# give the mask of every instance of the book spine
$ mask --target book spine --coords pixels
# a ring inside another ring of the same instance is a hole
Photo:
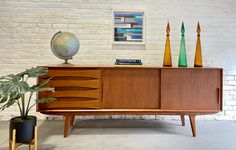
[[[115,64],[118,65],[142,65],[142,63],[140,59],[116,59],[116,60]]]
[[[132,63],[124,62],[120,62],[118,63],[114,63],[117,65],[142,65],[142,63]]]
[[[139,59],[117,59],[116,62],[127,63],[141,63],[141,60]]]

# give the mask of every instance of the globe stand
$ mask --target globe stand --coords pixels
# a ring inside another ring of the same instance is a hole
[[[64,64],[70,64],[68,62],[68,58],[67,60],[66,58]]]
[[[70,59],[63,59],[65,60],[64,63],[60,64],[62,65],[67,66],[73,66],[73,64],[69,63],[68,60],[73,58],[68,58]]]

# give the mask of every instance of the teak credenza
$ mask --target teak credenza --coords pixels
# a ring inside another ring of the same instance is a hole
[[[64,137],[67,137],[69,129],[73,124],[75,115],[92,115],[135,114],[145,114],[180,115],[183,127],[185,123],[184,116],[189,115],[193,136],[196,136],[195,115],[212,114],[222,111],[222,78],[223,70],[220,68],[172,68],[138,67],[131,67],[127,66],[123,67],[87,67],[58,65],[60,66],[44,66],[48,68],[48,74],[41,77],[37,80],[42,80],[49,77],[53,77],[51,81],[45,86],[55,87],[55,92],[51,93],[45,92],[38,95],[39,98],[48,97],[56,97],[58,100],[50,103],[39,104],[37,110],[38,111],[45,114],[62,115],[65,117],[64,128]]]

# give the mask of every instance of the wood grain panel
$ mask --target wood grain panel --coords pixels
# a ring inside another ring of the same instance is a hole
[[[160,69],[130,68],[105,68],[103,71],[103,108],[110,108],[108,109],[117,108],[123,109],[126,108],[159,108],[160,98]]]
[[[57,114],[64,115],[62,114],[85,115],[112,115],[116,114],[120,115],[129,114],[134,115],[132,114],[142,115],[147,114],[151,115],[155,114],[164,115],[181,115],[179,114],[188,115],[195,114],[202,115],[218,113],[220,111],[218,110],[177,110],[171,109],[173,110],[152,109],[98,109],[100,110],[92,109],[82,109],[84,110],[76,109],[64,109],[66,110],[60,109],[55,109],[51,110],[41,110],[42,113],[49,114]]]
[[[84,68],[76,67],[69,67],[63,66],[65,67],[48,67],[48,74],[41,77],[40,77],[39,81],[41,81],[49,77],[53,77],[46,86],[55,87],[55,91],[54,93],[50,92],[43,92],[39,93],[38,97],[40,98],[49,97],[53,97],[57,98],[57,101],[51,103],[41,104],[38,105],[38,110],[56,109],[59,108],[61,109],[66,108],[66,109],[73,108],[79,108],[77,109],[84,108],[100,108],[101,102],[101,77],[102,69],[100,68],[90,68],[82,67]]]
[[[56,97],[54,98],[61,97],[77,97],[92,98],[99,98],[99,89],[91,90],[78,91],[74,90],[76,91],[71,90],[67,89],[69,90],[58,90],[56,89],[54,93],[52,92],[43,92],[41,93],[41,97]]]
[[[82,87],[95,88],[99,88],[100,86],[100,81],[98,79],[82,80],[56,80],[52,79],[49,83],[44,86],[57,87]]]
[[[74,76],[79,77],[85,77],[96,78],[100,78],[101,76],[101,69],[89,69],[79,68],[81,69],[75,68],[50,68],[48,69],[48,73],[47,75],[42,77],[42,78],[50,76],[51,77],[59,76],[63,77],[67,76],[76,77]]]
[[[69,109],[84,108],[82,109],[87,108],[99,108],[100,106],[100,101],[98,100],[92,100],[88,101],[57,101],[49,103],[45,103],[41,104],[40,105],[41,108],[54,109]]]
[[[221,101],[218,92],[219,88],[221,91],[221,70],[213,69],[187,69],[189,70],[178,68],[180,69],[162,69],[161,72],[161,109],[175,109],[186,110],[220,110],[220,103],[217,101]]]

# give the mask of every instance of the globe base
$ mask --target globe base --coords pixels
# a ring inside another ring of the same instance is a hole
[[[66,58],[64,64],[70,64],[68,62],[68,58],[67,60]]]

